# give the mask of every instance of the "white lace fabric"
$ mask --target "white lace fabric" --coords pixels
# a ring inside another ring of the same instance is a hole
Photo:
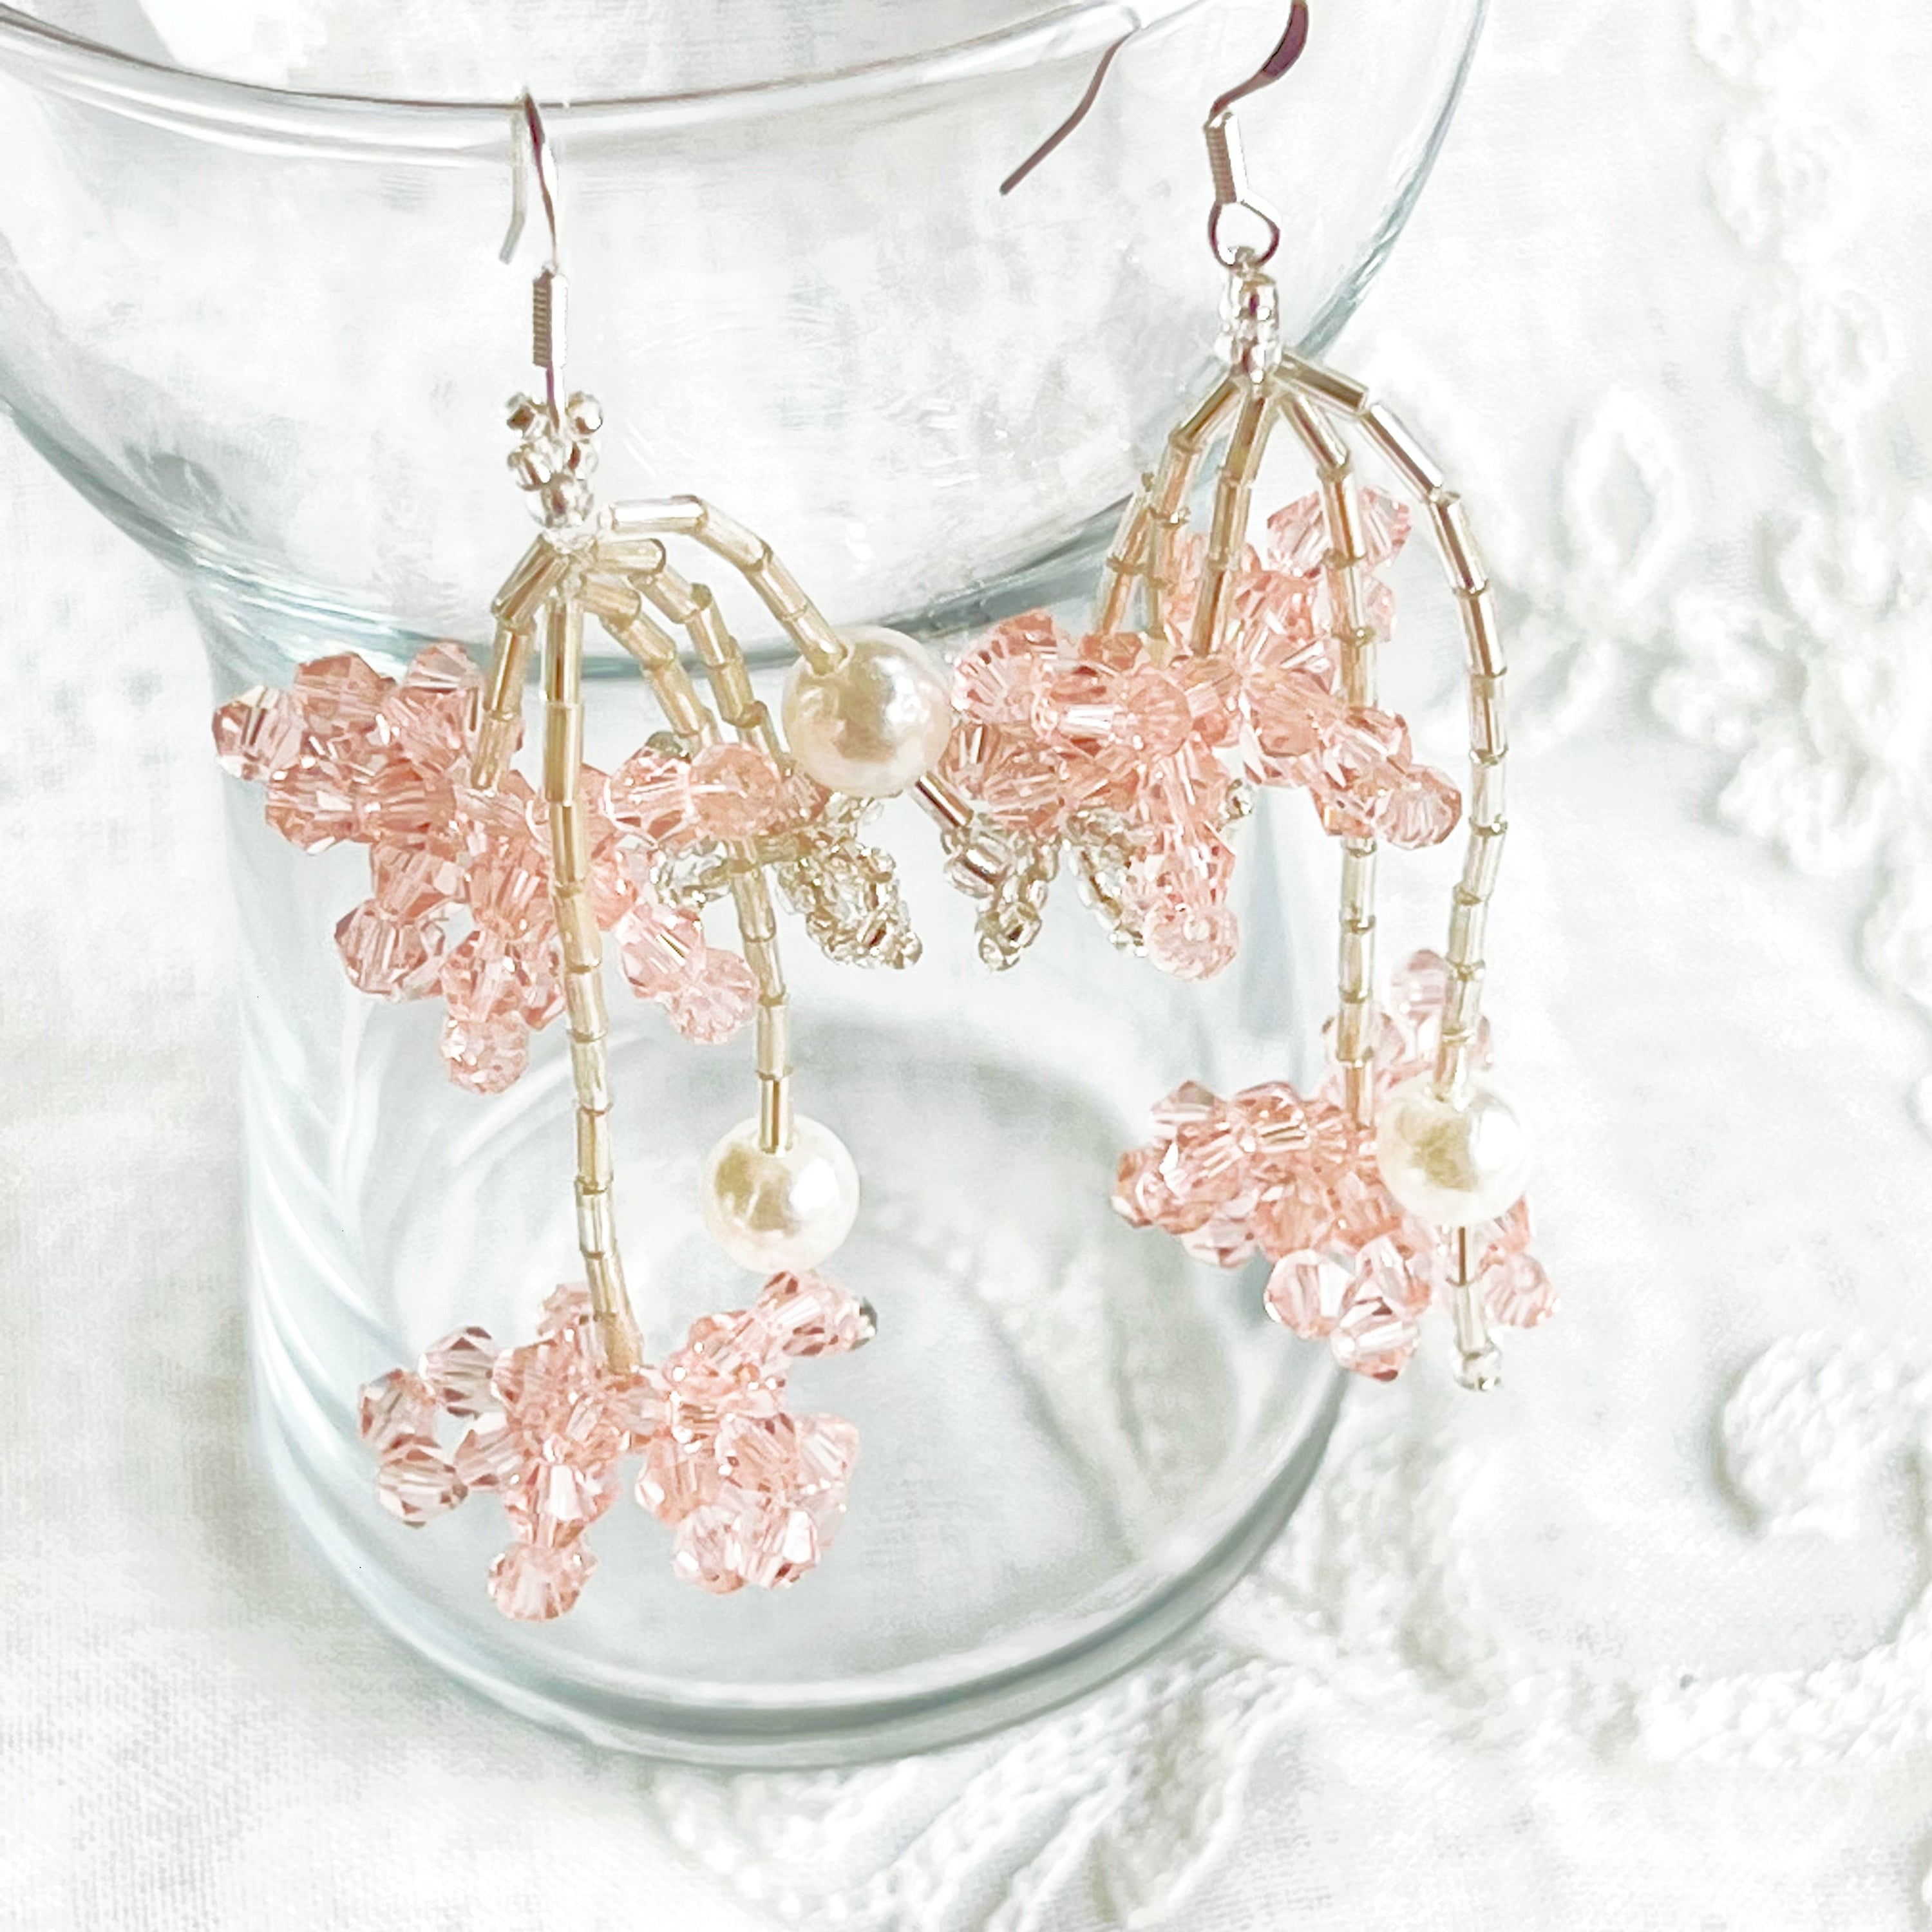
[[[1517,640],[1520,778],[1492,949],[1501,1067],[1538,1126],[1540,1246],[1565,1296],[1559,1321],[1510,1345],[1502,1392],[1468,1398],[1433,1360],[1353,1397],[1318,1488],[1279,1547],[1192,1640],[1081,1707],[948,1755],[846,1774],[718,1778],[599,1756],[478,1706],[372,1632],[292,1542],[255,1466],[244,1419],[226,908],[194,628],[165,577],[9,444],[0,621],[15,698],[0,710],[0,846],[8,908],[0,984],[0,1268],[8,1313],[0,1430],[0,1924],[41,1928],[849,1927],[866,1932],[1067,1932],[1172,1922],[1201,1932],[1272,1926],[1889,1932],[1932,1916],[1932,502],[1926,496],[1932,279],[1919,238],[1932,131],[1920,105],[1932,19],[1894,0],[1850,10],[1816,0],[1498,1],[1465,111],[1420,212],[1342,352],[1436,443],[1474,506]],[[1402,896],[1389,927],[1421,940],[1436,900]]]

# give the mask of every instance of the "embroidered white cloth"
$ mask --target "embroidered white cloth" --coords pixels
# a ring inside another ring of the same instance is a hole
[[[1561,1321],[1514,1346],[1505,1390],[1477,1402],[1422,1363],[1394,1388],[1358,1390],[1316,1492],[1276,1552],[1192,1642],[1083,1707],[954,1754],[850,1774],[718,1779],[598,1756],[475,1704],[367,1627],[284,1529],[252,1458],[244,1418],[227,921],[196,637],[170,580],[8,442],[0,623],[13,696],[0,712],[0,1068],[5,1400],[0,1408],[0,1923],[41,1931],[834,1926],[865,1932],[1070,1932],[1172,1922],[1202,1932],[1268,1926],[1883,1931],[1926,1924],[1932,1886],[1932,368],[1912,350],[1932,322],[1932,271],[1921,242],[1932,15],[1892,0],[1846,9],[1820,0],[1498,0],[1464,112],[1416,220],[1338,357],[1402,401],[1484,512],[1485,544],[1520,642],[1518,830],[1492,946],[1511,1080],[1540,1126],[1541,1247],[1565,1294]]]

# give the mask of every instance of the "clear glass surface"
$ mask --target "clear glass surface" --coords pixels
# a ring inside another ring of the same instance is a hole
[[[601,1569],[570,1618],[533,1629],[499,1618],[482,1588],[504,1525],[486,1498],[415,1532],[378,1512],[352,1410],[356,1384],[464,1320],[520,1340],[549,1286],[573,1276],[568,1079],[560,1028],[537,1038],[530,1072],[508,1096],[478,1100],[443,1078],[434,1006],[381,1007],[349,988],[329,934],[364,889],[359,850],[302,856],[262,825],[259,791],[230,791],[243,942],[253,1352],[264,1441],[284,1493],[347,1587],[411,1644],[506,1704],[602,1741],[723,1764],[821,1763],[938,1744],[1045,1708],[1136,1661],[1204,1610],[1278,1528],[1312,1474],[1336,1400],[1333,1372],[1264,1319],[1257,1276],[1202,1268],[1110,1212],[1112,1168],[1174,1083],[1308,1074],[1333,914],[1303,802],[1274,800],[1242,833],[1240,962],[1207,987],[1180,986],[1113,951],[1063,880],[1042,940],[1012,974],[985,973],[923,819],[904,803],[882,814],[927,951],[903,976],[828,966],[788,923],[803,1108],[845,1137],[866,1178],[866,1210],[836,1271],[881,1312],[872,1348],[800,1371],[802,1399],[857,1420],[866,1443],[848,1526],[825,1564],[791,1592],[712,1600],[672,1580],[667,1533],[626,1502],[596,1532]],[[701,84],[676,97],[592,104],[549,117],[566,163],[574,376],[604,400],[605,495],[703,492],[769,537],[838,622],[908,618],[932,634],[1093,583],[1097,530],[1210,368],[1217,286],[1205,247],[1202,104],[1272,44],[1275,7],[1149,7],[1089,125],[1008,201],[994,184],[1070,106],[1124,10],[918,8],[935,46],[859,45],[872,64]],[[508,200],[503,109],[277,94],[92,51],[0,12],[0,398],[63,472],[185,574],[223,696],[347,643],[395,671],[427,634],[483,640],[487,600],[530,536],[504,464],[500,398],[527,380],[526,277],[495,262]],[[1364,0],[1325,17],[1304,70],[1246,116],[1252,172],[1286,218],[1280,270],[1288,327],[1318,344],[1347,313],[1408,209],[1454,100],[1480,0]],[[754,1286],[701,1238],[694,1186],[701,1151],[749,1108],[749,1046],[696,1049],[614,986],[620,1226],[651,1348]],[[589,688],[592,758],[614,762],[656,725],[635,679],[604,663]]]

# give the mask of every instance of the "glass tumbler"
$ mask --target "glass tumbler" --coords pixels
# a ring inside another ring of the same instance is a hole
[[[354,1412],[358,1384],[466,1321],[520,1341],[552,1285],[575,1277],[568,1064],[560,1026],[536,1036],[530,1071],[506,1095],[478,1099],[444,1078],[434,1004],[378,1005],[348,986],[331,932],[366,889],[355,848],[303,855],[264,826],[258,791],[231,788],[232,864],[241,906],[251,1346],[262,1441],[288,1507],[349,1591],[406,1642],[506,1706],[603,1742],[722,1766],[830,1763],[939,1744],[1043,1710],[1135,1663],[1204,1612],[1280,1528],[1309,1482],[1338,1400],[1334,1372],[1263,1318],[1258,1277],[1201,1267],[1110,1210],[1114,1167],[1173,1084],[1306,1077],[1325,984],[1331,892],[1304,802],[1268,798],[1241,834],[1239,961],[1206,986],[1180,986],[1114,950],[1063,881],[1041,940],[1010,974],[983,970],[927,824],[903,802],[880,817],[926,952],[903,974],[836,967],[790,940],[801,1104],[846,1140],[864,1178],[862,1214],[832,1271],[879,1311],[873,1344],[797,1370],[800,1405],[849,1416],[865,1442],[846,1525],[823,1564],[791,1590],[710,1598],[672,1577],[668,1532],[624,1502],[598,1526],[598,1572],[568,1618],[532,1627],[498,1617],[482,1583],[505,1526],[488,1498],[415,1531],[379,1511]],[[1204,105],[1273,45],[1282,10],[1242,0],[1000,10],[934,3],[908,14],[933,44],[842,63],[830,28],[808,72],[706,81],[685,62],[680,92],[547,110],[562,167],[573,380],[602,401],[602,495],[704,494],[769,538],[836,623],[896,622],[944,646],[985,620],[1090,590],[1114,508],[1211,371],[1220,276],[1207,250]],[[488,601],[530,535],[506,460],[501,398],[528,381],[528,277],[496,262],[509,202],[508,105],[286,92],[164,67],[81,38],[94,14],[50,2],[38,21],[0,8],[0,400],[47,459],[107,514],[178,569],[202,621],[219,697],[349,648],[394,674],[430,638],[488,645]],[[1324,16],[1293,80],[1244,110],[1250,173],[1287,232],[1277,264],[1286,332],[1318,351],[1348,314],[1403,220],[1443,134],[1474,41],[1481,0],[1355,0]],[[747,1110],[748,1046],[692,1047],[616,986],[611,995],[620,1223],[649,1354],[672,1348],[698,1312],[746,1303],[756,1285],[704,1239],[696,1204],[702,1153]],[[592,647],[586,755],[608,770],[656,727],[634,672]],[[1078,100],[1100,52],[1136,25],[1085,126],[1010,197],[996,184]]]

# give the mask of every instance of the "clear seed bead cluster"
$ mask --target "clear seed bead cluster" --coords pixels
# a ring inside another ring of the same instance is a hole
[[[602,410],[595,398],[580,391],[571,394],[556,414],[525,393],[512,397],[506,409],[506,424],[520,439],[506,460],[518,486],[535,496],[533,511],[546,524],[559,525],[582,521],[590,515],[594,502],[590,481],[597,462],[594,439],[603,424]]]

